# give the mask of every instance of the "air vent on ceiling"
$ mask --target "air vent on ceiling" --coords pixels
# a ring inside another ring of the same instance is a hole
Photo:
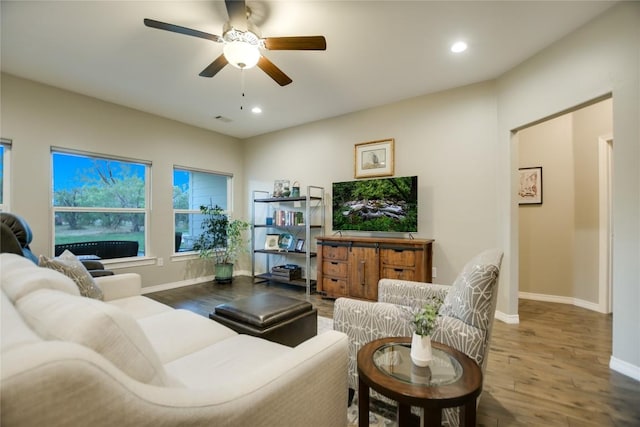
[[[215,119],[220,121],[226,123],[232,122],[232,119],[225,117],[221,115],[217,115],[219,116],[215,116]]]

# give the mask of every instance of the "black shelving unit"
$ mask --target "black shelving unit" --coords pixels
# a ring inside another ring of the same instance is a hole
[[[316,280],[311,277],[312,261],[317,257],[315,237],[323,235],[325,219],[324,198],[324,187],[307,186],[305,195],[297,197],[268,197],[269,193],[265,191],[254,191],[252,209],[252,275],[254,280],[275,282],[304,287],[308,297],[315,288]],[[263,235],[289,233],[297,239],[305,239],[305,244],[303,250],[297,251],[278,249],[265,249]],[[303,278],[288,280],[282,277],[271,274],[271,268],[278,264],[274,260],[281,260],[285,263],[297,263],[300,258],[304,260]],[[295,224],[291,222],[279,223],[271,216],[274,209],[289,212],[301,213],[305,223]],[[262,272],[256,272],[258,266],[257,257],[262,257],[261,270],[267,270]],[[269,217],[273,220],[271,224],[266,224]]]

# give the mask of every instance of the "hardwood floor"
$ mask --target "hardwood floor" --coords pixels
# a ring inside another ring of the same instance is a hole
[[[612,317],[569,305],[521,300],[519,308],[520,325],[511,325],[495,320],[484,388],[478,411],[478,425],[495,427],[514,426],[640,426],[640,383],[609,369],[608,365],[611,352]],[[268,291],[305,300],[304,289],[283,285],[253,284],[250,277],[237,277],[231,285],[208,283],[153,293],[147,296],[176,308],[183,308],[207,316],[217,304],[227,302],[239,297]],[[333,317],[333,302],[312,294],[310,300],[317,309],[320,316]]]

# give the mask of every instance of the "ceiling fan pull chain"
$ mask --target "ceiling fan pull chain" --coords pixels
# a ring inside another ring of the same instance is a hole
[[[245,83],[244,68],[242,68],[240,69],[241,73],[241,97],[242,95],[241,101],[240,110],[243,110],[243,107],[245,95]]]

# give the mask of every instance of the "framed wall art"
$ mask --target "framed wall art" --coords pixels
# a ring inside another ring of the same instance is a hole
[[[394,176],[394,138],[387,139],[355,144],[354,151],[354,161],[355,159],[354,174],[355,178],[362,178],[388,176]]]
[[[527,205],[542,204],[543,199],[542,197],[543,193],[542,180],[542,167],[519,168],[519,182],[518,199],[519,205]]]

